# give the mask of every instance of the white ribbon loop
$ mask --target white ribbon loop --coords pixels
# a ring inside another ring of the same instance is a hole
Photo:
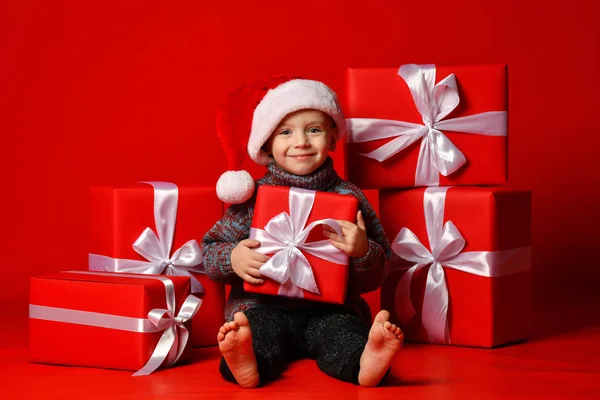
[[[168,310],[164,309],[152,309],[148,314],[148,318],[160,331],[164,330],[168,326],[172,324],[172,316]]]
[[[89,253],[89,268],[93,271],[124,272],[150,274],[161,274],[173,276],[189,276],[191,280],[192,293],[204,293],[204,289],[201,283],[189,272],[204,273],[202,262],[203,258],[200,246],[194,239],[187,242],[170,256],[176,221],[178,201],[178,189],[175,184],[167,182],[141,182],[152,185],[154,189],[154,216],[156,228],[158,235],[149,227],[144,230],[132,245],[133,249],[148,261],[117,259]]]
[[[403,259],[419,264],[424,265],[433,262],[433,256],[426,247],[422,244],[414,233],[409,229],[403,226],[392,243],[392,250]]]
[[[460,100],[458,92],[456,79],[454,74],[451,74],[443,79],[436,85],[433,88],[433,98],[431,104],[432,119],[429,120],[436,124],[451,113],[459,104]],[[430,66],[435,74],[435,65]]]
[[[190,294],[184,302],[178,315],[174,318],[175,308],[163,309],[153,309],[148,313],[148,317],[157,328],[163,332],[163,333],[150,359],[143,368],[136,372],[133,376],[139,376],[148,375],[158,368],[165,362],[166,367],[170,367],[179,359],[185,348],[189,338],[189,332],[184,324],[192,318],[200,308],[202,300]],[[167,297],[174,302],[174,291],[167,290]]]
[[[414,272],[418,269],[429,266],[421,317],[423,327],[427,330],[430,343],[450,343],[447,314],[449,305],[449,296],[445,276],[444,267],[451,268],[468,273],[488,277],[492,277],[522,272],[530,270],[530,247],[526,247],[502,251],[484,251],[462,252],[465,245],[465,239],[452,221],[448,221],[444,224],[444,210],[447,187],[432,187],[425,190],[423,203],[430,251],[420,241],[414,233],[405,227],[401,228],[392,244],[392,251],[402,259],[414,264],[408,267],[404,265],[394,269],[407,271],[400,280],[395,293],[397,318],[405,327],[416,314],[411,298],[411,284]]]
[[[382,162],[392,157],[418,140],[422,138],[415,176],[415,186],[439,186],[439,174],[447,176],[455,172],[466,163],[466,157],[441,130],[491,136],[506,136],[507,113],[503,111],[492,111],[448,120],[444,120],[460,103],[455,74],[450,74],[435,85],[436,67],[432,64],[425,65],[407,64],[400,67],[398,74],[406,81],[416,107],[422,118],[423,124],[418,124],[402,121],[362,118],[348,118],[349,142],[363,142],[393,137],[391,141],[368,153],[362,155]]]
[[[341,235],[341,226],[333,219],[322,219],[305,226],[313,206],[316,191],[290,187],[289,202],[290,213],[284,212],[272,218],[263,229],[252,228],[250,238],[260,241],[262,245],[256,250],[264,254],[270,254],[275,253],[259,270],[262,275],[280,283],[279,294],[291,297],[303,297],[302,289],[320,295],[314,276],[311,265],[301,250],[328,261],[346,266],[349,256],[334,247],[327,240],[310,243],[306,243],[309,234],[316,226],[325,224],[329,226]]]
[[[452,221],[447,221],[444,225],[441,237],[439,243],[433,250],[432,255],[434,260],[445,261],[451,258],[461,252],[465,245],[465,240]]]
[[[133,249],[139,254],[151,263],[158,268],[160,268],[163,261],[170,259],[164,252],[164,247],[153,230],[149,228],[145,228],[141,234],[132,245]],[[161,269],[158,274],[163,271]]]
[[[456,108],[460,101],[458,94],[456,80],[453,73],[435,85],[436,73],[436,67],[432,64],[422,65],[408,64],[400,67],[398,74],[404,79],[408,86],[416,106],[423,119],[425,125],[431,125],[438,122],[449,114]]]

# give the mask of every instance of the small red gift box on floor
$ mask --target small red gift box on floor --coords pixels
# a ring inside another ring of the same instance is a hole
[[[78,271],[70,271],[30,278],[29,357],[30,362],[130,370],[137,370],[136,375],[148,375],[160,366],[167,367],[179,359],[187,347],[189,322],[200,306],[201,300],[190,294],[190,277],[171,277],[148,275]]]
[[[166,182],[150,182],[126,185],[106,186],[91,186],[90,191],[90,247],[89,270],[101,271],[191,276],[192,292],[204,301],[193,322],[195,327],[191,341],[193,346],[217,345],[216,334],[224,322],[225,293],[223,284],[211,280],[204,273],[200,245],[204,235],[223,215],[223,203],[217,198],[215,188],[192,186],[179,186]]]
[[[346,149],[348,179],[362,188],[401,188],[425,186],[503,184],[507,179],[507,140],[506,131],[507,109],[507,82],[505,65],[442,67],[408,64],[399,68],[363,68],[349,69],[347,73],[347,90],[348,141]]]
[[[335,220],[343,220],[355,222],[358,208],[358,201],[354,196],[286,187],[260,186],[257,195],[250,238],[261,241],[261,245],[257,250],[272,257],[260,270],[265,282],[255,286],[244,281],[244,289],[249,292],[304,298],[304,299],[343,304],[346,296],[349,258],[346,254],[332,246],[322,232],[322,224],[326,224],[339,231],[339,226]]]
[[[530,255],[531,233],[531,196],[529,191],[500,188],[466,187],[433,187],[425,189],[382,191],[380,197],[382,224],[391,243],[394,254],[392,269],[381,290],[382,307],[389,310],[393,318],[402,328],[408,340],[471,346],[490,347],[526,339],[529,332],[531,319],[531,264]]]

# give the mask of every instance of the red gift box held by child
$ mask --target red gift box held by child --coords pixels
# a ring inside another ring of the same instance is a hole
[[[372,208],[361,191],[354,185],[341,179],[336,173],[328,153],[335,149],[336,141],[344,134],[346,124],[335,93],[321,82],[285,76],[255,80],[232,94],[218,111],[216,119],[217,131],[225,149],[230,171],[223,174],[217,183],[217,195],[230,206],[223,218],[204,236],[203,249],[206,273],[210,278],[233,285],[226,307],[226,323],[219,329],[218,340],[222,356],[220,370],[225,379],[246,388],[252,388],[277,378],[291,360],[307,357],[314,359],[323,372],[338,379],[366,386],[377,386],[386,375],[403,340],[403,335],[399,328],[388,321],[389,313],[383,310],[378,313],[371,328],[368,307],[359,295],[379,288],[389,270],[390,245]],[[360,201],[355,223],[339,220],[342,236],[325,226],[321,229],[333,246],[345,252],[350,258],[347,299],[342,306],[291,298],[245,292],[243,281],[255,284],[262,283],[260,268],[270,257],[255,251],[261,246],[259,241],[248,239],[256,200],[255,188],[261,185],[283,186],[353,195]],[[246,150],[254,162],[267,166],[268,172],[255,183],[246,171],[237,171]]]

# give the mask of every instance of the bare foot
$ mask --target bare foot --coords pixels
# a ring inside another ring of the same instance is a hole
[[[256,360],[252,344],[252,335],[248,319],[241,311],[234,315],[234,321],[226,322],[220,329],[218,335],[219,348],[228,366],[239,385],[244,388],[253,388],[257,386],[259,382],[259,377]]]
[[[388,321],[389,317],[389,312],[385,310],[381,310],[376,316],[373,324],[369,333],[368,341],[361,356],[358,380],[361,386],[374,386],[378,385],[391,365],[395,356],[402,344],[404,336],[400,328]]]

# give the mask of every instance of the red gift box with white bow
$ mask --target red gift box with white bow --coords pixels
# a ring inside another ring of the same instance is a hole
[[[393,321],[401,326],[407,340],[457,345],[490,347],[526,339],[529,332],[531,320],[531,195],[529,191],[494,187],[431,187],[426,189],[384,190],[380,196],[380,207],[383,227],[392,245],[393,255],[390,273],[381,290],[381,305],[390,311]]]
[[[202,263],[201,242],[204,235],[223,215],[223,203],[218,199],[214,188],[186,185],[179,186],[169,182],[149,182],[121,185],[95,185],[90,187],[90,222],[89,269],[96,271],[156,274],[191,277],[191,292],[204,301],[193,322],[194,327],[192,341],[192,346],[209,346],[217,344],[216,333],[224,321],[225,289],[223,284],[213,281],[205,275]]]
[[[429,186],[466,185],[493,185],[507,183],[507,78],[505,65],[460,66],[443,66],[407,64],[397,68],[352,68],[347,71],[347,96],[348,138],[346,146],[348,179],[362,188],[403,188]]]
[[[68,271],[30,278],[29,330],[29,358],[30,362],[138,371],[133,375],[148,375],[160,367],[167,367],[184,358],[189,345],[189,332],[191,319],[200,307],[201,300],[190,294],[190,279],[186,277],[170,277],[150,275],[79,271]]]
[[[326,224],[340,232],[339,224],[334,220],[344,220],[356,223],[358,201],[355,196],[287,187],[259,186],[254,212],[250,237],[261,242],[261,246],[255,250],[270,256],[270,260],[259,269],[265,283],[255,285],[244,281],[244,289],[249,292],[276,295],[332,303],[343,304],[346,297],[349,257],[343,252],[335,248],[322,233],[322,225]]]

